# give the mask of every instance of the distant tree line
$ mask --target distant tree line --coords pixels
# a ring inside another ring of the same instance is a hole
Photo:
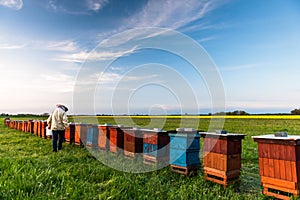
[[[215,115],[251,115],[245,111],[240,110],[236,110],[232,112],[219,112],[212,114]]]
[[[1,114],[0,116],[2,117],[6,117],[10,116],[15,117],[48,117],[49,115],[49,113],[37,114],[14,114],[16,115],[12,114],[2,113]]]
[[[290,112],[292,115],[300,115],[300,109],[295,109]]]

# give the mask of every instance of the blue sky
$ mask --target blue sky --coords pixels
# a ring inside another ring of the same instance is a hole
[[[127,49],[115,47],[104,50],[97,45],[109,40],[113,35],[137,28],[145,29],[151,27],[172,29],[189,37],[200,45],[215,64],[218,73],[221,78],[225,96],[224,102],[226,111],[243,110],[252,113],[264,113],[289,112],[295,108],[300,108],[300,83],[299,79],[300,69],[300,2],[296,0],[258,0],[248,1],[244,0],[208,1],[195,0],[185,1],[151,1],[137,0],[127,1],[105,0],[0,0],[0,88],[2,92],[0,100],[0,112],[9,113],[39,113],[50,112],[56,103],[64,103],[70,107],[70,113],[83,113],[91,107],[93,111],[88,111],[89,114],[99,113],[130,114],[140,113],[147,114],[196,113],[206,113],[219,110],[212,108],[212,98],[210,88],[205,78],[194,71],[189,62],[178,56],[160,49],[138,49],[139,45]],[[74,92],[84,66],[95,67],[100,78],[89,79],[85,82],[96,81],[97,88],[88,97],[94,99],[93,106],[77,95],[88,95]],[[108,60],[114,60],[104,74],[102,63]],[[123,41],[130,40],[139,34],[122,34]],[[167,38],[165,42],[181,45],[180,41],[169,41]],[[74,101],[81,102],[74,109]]]

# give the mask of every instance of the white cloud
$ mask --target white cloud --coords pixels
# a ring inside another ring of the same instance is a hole
[[[0,44],[0,51],[1,49],[8,50],[21,49],[25,47],[27,45],[24,44],[20,45],[16,45],[4,44]]]
[[[73,52],[77,50],[78,49],[77,44],[73,41],[52,41],[54,42],[49,42],[46,47],[46,49],[56,51]]]
[[[219,68],[221,72],[222,71],[236,71],[243,70],[247,69],[258,68],[264,65],[262,64],[243,64],[245,65],[241,65],[226,67],[221,67]]]
[[[220,5],[220,1],[215,0],[211,1],[206,0],[202,1],[196,0],[184,1],[162,0],[160,1],[149,1],[142,10],[142,11],[132,16],[129,20],[128,26],[131,28],[134,27],[163,27],[175,29],[179,28],[189,23],[202,18],[208,13]]]
[[[132,48],[132,49],[120,51],[114,51],[116,52],[108,51],[101,51],[103,52],[91,51],[93,52],[84,51],[72,54],[67,54],[63,55],[56,59],[56,60],[68,62],[78,62],[95,61],[112,60],[132,53],[135,52],[136,48]]]
[[[74,88],[74,77],[61,73],[55,73],[51,74],[42,74],[39,76],[43,79],[44,85],[43,84],[44,89],[45,89],[50,92],[64,92],[62,93],[68,92],[72,92]]]
[[[68,6],[68,3],[65,3],[69,1],[70,0],[48,0],[48,7],[53,11],[67,14],[76,15],[86,15],[90,13],[92,11],[98,11],[104,8],[105,6],[109,1],[110,0],[88,0],[76,1],[76,8],[75,6],[73,7]]]
[[[21,0],[0,0],[0,6],[2,6],[17,10],[20,10],[23,6],[23,1]]]
[[[164,32],[149,31],[149,29],[143,30],[143,28],[148,27],[154,27],[172,29],[181,29],[185,30],[190,31],[189,27],[191,22],[204,18],[208,13],[224,4],[226,1],[212,0],[205,0],[201,1],[197,0],[182,1],[162,0],[155,1],[148,1],[142,10],[132,15],[131,17],[124,19],[122,26],[118,27],[118,29],[104,33],[98,34],[99,38],[103,41],[101,45],[105,45],[106,40],[104,39],[114,34],[127,30],[137,28],[142,28],[138,31],[130,31],[126,34],[127,35],[123,34],[123,38],[118,37],[114,40],[109,40],[108,46],[116,46],[127,42],[133,39],[137,40],[138,38],[140,39],[152,37],[163,33]],[[207,22],[203,22],[193,26],[191,30],[198,29],[196,30],[202,29],[215,28]]]
[[[97,11],[103,8],[108,2],[108,0],[87,0],[87,5],[89,10]]]

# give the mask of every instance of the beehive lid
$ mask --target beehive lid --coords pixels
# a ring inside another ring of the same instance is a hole
[[[230,133],[222,134],[224,133],[210,132],[199,132],[199,134],[203,137],[211,137],[215,138],[213,137],[220,138],[236,138],[245,139],[243,138],[247,135],[245,134]]]
[[[168,132],[159,128],[154,128],[152,129],[139,129],[143,132],[146,132],[150,134],[153,133],[153,134],[162,133],[166,133]]]
[[[252,136],[253,139],[265,139],[280,140],[300,140],[300,136],[298,135],[289,135],[286,137],[280,137],[273,135],[275,134],[270,134],[268,135]]]
[[[169,136],[184,137],[200,137],[200,134],[199,136],[198,131],[192,128],[177,128],[176,131],[171,131],[169,132]]]

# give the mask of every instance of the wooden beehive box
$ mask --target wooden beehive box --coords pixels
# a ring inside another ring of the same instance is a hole
[[[239,180],[241,165],[242,140],[246,136],[243,134],[235,134],[229,133],[225,134],[209,133],[201,133],[201,135],[204,139],[203,146],[203,165],[204,169],[205,179],[211,181],[221,184],[225,187],[229,184],[233,183]]]
[[[75,123],[70,123],[68,127],[66,127],[65,132],[65,141],[70,144],[74,143],[75,141]]]
[[[169,162],[169,147],[170,139],[168,135],[168,132],[156,129],[142,129],[141,131],[143,135],[143,162],[146,164],[158,164],[163,165]]]
[[[87,138],[86,145],[92,147],[97,147],[98,145],[98,136],[99,134],[98,125],[95,125],[89,124],[87,128]]]
[[[80,123],[76,123],[75,126],[75,134],[74,141],[76,145],[84,146],[82,145],[86,144],[87,134],[87,130],[88,124]]]
[[[22,131],[23,121],[18,121],[18,130],[21,131]]]
[[[33,126],[33,134],[36,135],[37,135],[38,125],[38,121],[34,120],[33,123],[34,123]]]
[[[109,148],[112,153],[124,154],[124,130],[126,129],[130,129],[133,127],[115,126],[111,126],[109,127],[110,141]]]
[[[282,199],[289,199],[291,194],[292,195],[298,196],[300,187],[300,136],[276,137],[273,135],[264,135],[260,136],[253,136],[254,141],[258,143],[258,149],[259,165],[261,181],[263,188],[263,193],[266,195],[271,196]]]
[[[133,129],[127,129],[123,130],[124,132],[124,155],[128,157],[137,157],[139,153],[142,153],[143,151],[143,137],[140,130],[135,128],[131,128]]]
[[[98,147],[103,150],[109,150],[110,146],[110,132],[109,127],[113,126],[112,125],[106,124],[104,125],[98,125]]]
[[[22,131],[25,132],[26,132],[26,130],[28,122],[27,121],[23,121],[22,124]]]
[[[200,158],[199,154],[200,150],[200,136],[197,132],[196,130],[190,129],[178,129],[175,131],[171,131],[169,132],[170,140],[170,164],[172,171],[183,174],[188,175],[193,171],[197,171],[200,167]]]
[[[45,139],[47,138],[46,133],[47,121],[41,121],[40,124],[40,136]]]
[[[10,120],[10,118],[4,118],[4,125],[7,126],[8,126],[9,123],[8,123]]]

